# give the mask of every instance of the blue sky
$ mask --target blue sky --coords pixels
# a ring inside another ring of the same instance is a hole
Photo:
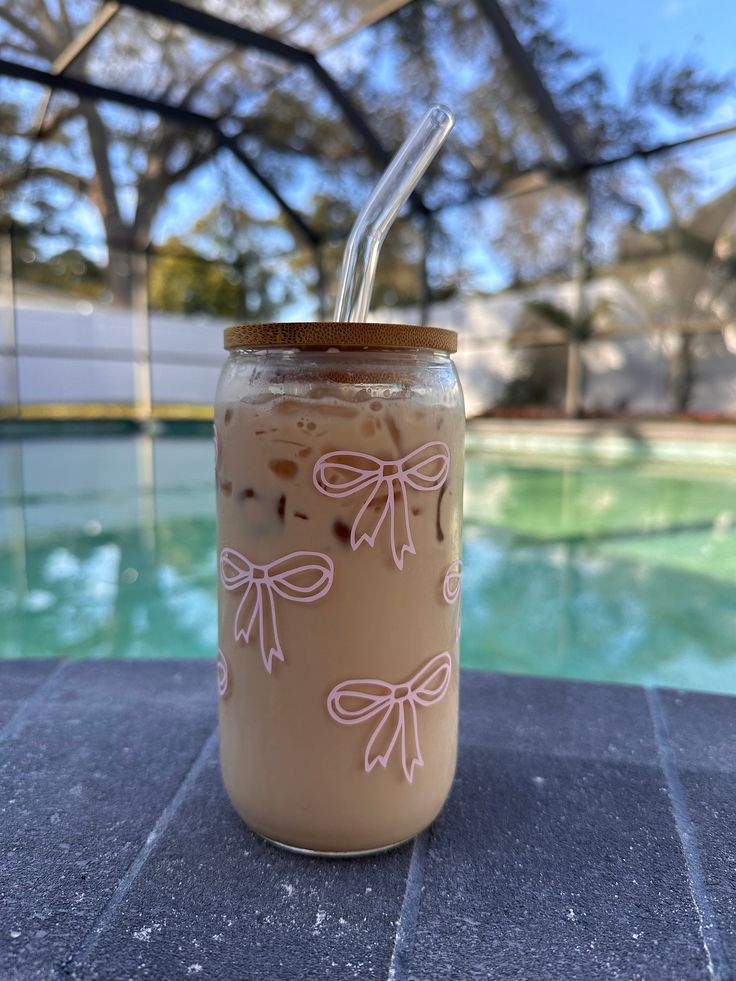
[[[557,26],[572,45],[590,54],[593,60],[602,66],[621,98],[625,97],[635,68],[640,61],[653,62],[666,58],[678,61],[687,55],[697,55],[711,72],[720,75],[736,74],[736,2],[731,0],[576,0],[555,0]],[[736,137],[726,140],[707,141],[681,152],[690,167],[698,171],[703,178],[702,199],[710,198],[736,183]],[[486,249],[471,249],[469,258],[476,269],[476,282],[480,288],[492,291],[503,287],[506,279],[503,264],[490,257]],[[716,129],[736,122],[736,94],[731,94],[698,129]],[[675,140],[689,134],[690,127],[677,121],[668,121],[663,127],[665,138]],[[664,212],[658,209],[656,196],[652,195],[649,202],[654,220],[664,219]],[[641,181],[647,180],[643,165],[633,164]]]
[[[653,59],[699,52],[711,69],[724,73],[735,71],[734,38],[736,31],[736,8],[731,0],[615,0],[555,0],[563,24],[569,37],[590,51],[600,54],[621,93],[626,92],[626,85],[636,62],[641,56]]]
[[[736,76],[736,61],[734,39],[736,32],[736,4],[731,0],[615,0],[554,0],[564,32],[575,44],[599,58],[620,95],[624,96],[637,63],[642,60],[653,61],[670,58],[678,60],[687,55],[696,55],[714,74]],[[712,114],[707,122],[712,129],[736,122],[736,95],[732,94]],[[674,121],[665,128],[673,140],[687,134],[687,127]]]
[[[734,40],[736,33],[736,0],[615,0],[554,0],[558,27],[574,46],[590,53],[592,61],[602,66],[620,96],[624,99],[637,62],[671,58],[677,61],[688,55],[697,54],[710,71],[720,75],[733,74],[736,83],[736,62]],[[736,141],[706,142],[688,153],[689,158],[708,178],[703,196],[709,197],[736,181]],[[736,93],[722,103],[699,128],[708,129],[736,122]],[[667,119],[658,134],[653,134],[653,143],[662,137],[674,140],[690,133],[691,124]],[[302,180],[299,189],[292,183],[286,196],[298,206],[302,195],[311,193]],[[380,73],[380,65],[373,68]]]
[[[602,66],[621,96],[625,95],[634,67],[642,58],[653,61],[668,57],[678,59],[696,52],[711,70],[723,74],[735,71],[734,40],[736,24],[736,0],[615,0],[555,0],[557,28],[576,47],[589,51],[592,61]],[[169,235],[179,233],[222,197],[224,173],[220,167],[210,166],[193,175],[189,182],[172,190],[159,215],[155,237],[160,242]],[[707,179],[702,197],[710,197],[736,181],[736,139],[702,144],[688,153],[688,163],[698,168]],[[238,167],[227,166],[234,198],[243,200],[253,212],[269,216],[273,214],[273,204],[251,178],[238,172]],[[504,270],[486,248],[473,264],[479,269],[478,284],[487,289],[503,286]],[[706,121],[706,129],[736,122],[736,96],[732,96]],[[311,192],[301,172],[301,180],[292,179],[284,195],[298,206]],[[94,236],[100,235],[99,222],[90,206],[80,208],[78,215],[80,228]],[[663,130],[670,139],[687,134],[687,128],[674,121]]]

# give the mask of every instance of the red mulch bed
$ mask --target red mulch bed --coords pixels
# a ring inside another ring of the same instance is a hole
[[[663,422],[681,421],[706,424],[736,424],[736,415],[709,411],[690,411],[682,413],[641,413],[618,413],[599,411],[581,412],[576,418],[594,420],[614,420],[618,421]],[[492,418],[522,420],[563,419],[567,418],[557,407],[531,406],[499,406],[474,418]]]

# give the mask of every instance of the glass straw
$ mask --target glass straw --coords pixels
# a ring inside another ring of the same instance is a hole
[[[387,233],[400,210],[434,158],[454,125],[454,114],[442,105],[432,105],[399,149],[362,208],[350,233],[344,254],[334,316],[335,321],[350,322],[364,322],[367,316],[373,289],[379,252]]]

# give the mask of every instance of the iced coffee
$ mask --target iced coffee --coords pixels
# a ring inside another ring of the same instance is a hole
[[[240,328],[218,390],[215,418],[218,525],[220,746],[224,783],[235,808],[252,829],[277,843],[318,853],[343,854],[378,850],[408,839],[430,823],[443,805],[454,774],[457,735],[460,550],[464,420],[461,394],[447,348],[455,343],[451,332],[386,325],[383,340],[375,325],[347,325],[303,325],[301,335],[282,337],[278,327]],[[347,348],[357,332],[363,327],[365,347]]]

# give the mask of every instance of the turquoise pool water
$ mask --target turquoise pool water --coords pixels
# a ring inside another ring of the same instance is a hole
[[[467,666],[522,673],[668,685],[736,693],[736,473],[638,464],[614,465],[499,456],[480,449],[468,454],[464,562],[462,662]],[[215,563],[211,441],[208,437],[156,438],[137,436],[0,440],[0,657],[210,657],[215,649]]]

